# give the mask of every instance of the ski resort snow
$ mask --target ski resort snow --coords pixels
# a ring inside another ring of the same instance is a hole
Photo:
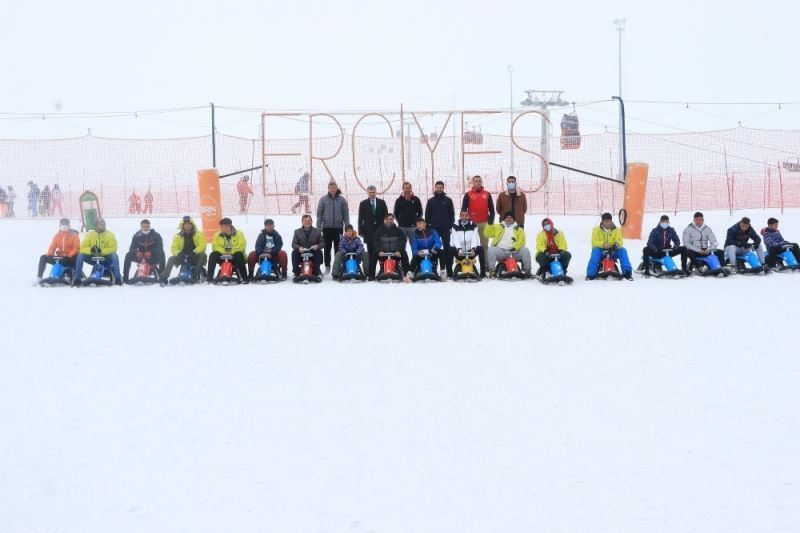
[[[797,336],[800,273],[670,280],[636,277],[635,281],[584,282],[591,230],[600,217],[553,217],[572,250],[572,286],[545,286],[534,281],[406,284],[340,284],[327,277],[319,285],[272,285],[80,288],[32,286],[37,262],[58,227],[55,220],[0,220],[0,243],[6,269],[0,278],[2,345],[0,360],[0,532],[346,532],[350,533],[621,532],[800,532],[800,365]],[[758,230],[775,215],[787,240],[800,241],[800,212],[753,211],[706,213],[706,221],[723,241],[726,229],[747,214]],[[138,225],[138,218],[108,219],[108,227],[125,250]],[[264,217],[232,217],[251,249]],[[153,226],[169,244],[178,218],[152,218]],[[285,240],[300,223],[298,216],[272,217]],[[643,242],[625,241],[633,261],[638,264]],[[670,217],[679,234],[690,221],[690,213]],[[531,242],[541,217],[528,215],[526,228]],[[646,216],[645,229],[658,224],[656,213]]]

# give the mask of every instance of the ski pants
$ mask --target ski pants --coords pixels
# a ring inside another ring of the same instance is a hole
[[[554,259],[548,254],[544,252],[539,252],[536,257],[536,261],[539,265],[539,274],[549,272],[550,268],[550,264]],[[571,259],[571,255],[568,251],[564,251],[561,255],[560,259],[564,272],[566,273]]]
[[[587,268],[587,277],[593,278],[597,276],[602,256],[603,248],[593,248]],[[633,271],[626,249],[624,248],[619,248],[611,253],[614,259],[619,261],[623,275],[630,275]]]
[[[121,283],[122,278],[120,274],[119,259],[116,253],[113,253],[109,255],[103,256],[103,263],[106,267],[110,267],[112,271],[115,280]],[[76,260],[76,279],[79,280],[84,277],[83,270],[83,266],[87,259],[91,260],[92,256],[79,253]]]
[[[195,265],[194,277],[196,278],[201,269],[206,266],[207,255],[203,252],[196,254],[190,254],[189,260]],[[173,268],[182,264],[184,259],[179,255],[171,256],[167,261],[162,278],[164,281],[168,279]]]
[[[783,253],[783,247],[773,247],[770,248],[766,257],[766,261],[767,265],[771,267],[775,267],[777,263],[779,254]],[[790,249],[796,260],[800,263],[800,246],[796,243],[786,243],[787,245],[791,244],[791,249]]]
[[[240,252],[236,252],[232,254],[232,261],[235,269],[242,280],[247,280],[247,275],[246,265],[244,253]],[[214,278],[214,274],[217,264],[221,263],[222,253],[214,251],[209,256],[207,271],[207,279],[210,283]]]
[[[491,269],[495,269],[498,262],[502,261],[512,255],[522,263],[522,270],[530,270],[532,267],[532,260],[530,250],[524,246],[517,251],[505,250],[495,246],[490,246],[488,252],[488,264]]]
[[[126,281],[129,277],[130,268],[132,262],[139,264],[144,257],[137,257],[137,252],[127,252],[124,258],[123,269],[122,273]],[[160,254],[152,254],[149,262],[157,271],[160,278],[162,266],[164,263],[163,257],[160,257]]]
[[[643,268],[644,272],[649,272],[650,266],[650,258],[659,258],[664,257],[665,253],[674,258],[676,255],[680,255],[681,259],[681,266],[685,271],[687,259],[686,251],[685,247],[680,247],[669,250],[665,252],[660,250],[659,251],[655,251],[648,247],[643,248],[643,254],[642,258],[643,262]]]
[[[299,250],[295,249],[292,252],[292,260],[293,274],[296,276],[300,274],[300,270],[302,262],[302,258]],[[312,263],[314,264],[315,270],[318,274],[323,260],[323,255],[321,250],[318,249],[313,251],[313,254],[311,258]]]
[[[337,277],[342,273],[343,267],[345,260],[345,252],[340,251],[335,254],[332,270],[332,276]],[[359,261],[362,271],[366,275],[369,262],[369,255],[365,250],[360,256],[356,255],[356,260]]]

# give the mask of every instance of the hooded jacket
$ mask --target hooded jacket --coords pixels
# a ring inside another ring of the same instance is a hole
[[[282,250],[283,243],[281,235],[275,230],[270,234],[264,229],[258,235],[255,245],[255,251],[257,255],[261,255],[271,248],[270,252],[273,256],[277,257],[278,252]]]
[[[246,240],[244,235],[242,232],[238,232],[235,227],[232,227],[232,234],[229,236],[225,235],[221,232],[214,236],[212,243],[212,252],[217,252],[223,255],[229,254],[232,255],[237,253],[246,254]],[[225,249],[228,242],[230,245],[230,250]]]
[[[393,224],[390,225],[383,224],[373,233],[373,243],[376,251],[381,252],[404,252],[407,239],[405,234],[397,225]]]
[[[662,229],[659,225],[651,230],[647,243],[647,247],[653,251],[658,252],[667,249],[677,249],[680,245],[680,240],[678,237],[677,233],[671,225],[667,229]]]
[[[506,230],[506,226],[502,223],[496,224],[489,223],[484,228],[483,233],[485,237],[491,239],[491,246],[496,246],[501,240]],[[513,243],[511,250],[518,251],[525,246],[525,234],[524,229],[515,223],[510,227],[514,233],[512,237]]]
[[[329,192],[321,197],[318,202],[317,211],[317,225],[320,229],[324,228],[341,229],[347,224],[349,224],[349,211],[347,201],[338,189],[332,197]]]
[[[695,252],[699,252],[704,249],[713,249],[718,248],[718,243],[714,234],[710,227],[704,224],[698,228],[694,223],[690,223],[683,231],[682,239],[685,247],[689,250]]]
[[[751,224],[745,232],[739,227],[739,223],[736,223],[727,230],[725,246],[729,246],[734,245],[738,247],[744,247],[751,239],[753,242],[755,247],[758,247],[761,243],[761,238]]]
[[[140,230],[135,233],[132,239],[129,249],[129,253],[135,253],[139,251],[144,252],[142,253],[150,252],[153,257],[164,259],[163,241],[162,237],[154,230],[152,229],[146,234]]]
[[[457,249],[468,250],[475,248],[481,245],[480,241],[480,237],[477,225],[470,221],[465,224],[461,224],[461,220],[452,226],[451,239],[451,246]]]
[[[194,244],[193,252],[196,254],[204,253],[206,249],[206,243],[205,236],[199,230],[191,217],[189,221],[192,226],[191,234],[187,236],[190,236]],[[171,245],[171,253],[173,256],[177,256],[183,251],[185,240],[185,236],[182,229],[183,221],[181,220],[178,225],[178,233],[173,237]]]
[[[48,248],[47,255],[50,256],[58,256],[71,258],[76,257],[80,249],[79,232],[73,229],[69,229],[68,231],[59,231],[54,235]]]
[[[545,221],[550,223],[552,227],[551,233],[553,241],[557,250],[563,251],[567,251],[567,242],[563,233],[556,229],[550,219],[545,219]],[[537,253],[545,253],[548,249],[548,233],[544,229],[537,234],[536,243],[536,249]]]
[[[102,233],[99,233],[95,230],[91,230],[84,238],[80,247],[80,253],[86,255],[92,255],[92,248],[96,246],[100,249],[99,255],[106,256],[116,253],[117,249],[117,242],[114,234],[107,230]]]
[[[623,248],[623,239],[621,231],[619,228],[612,224],[612,228],[608,230],[599,225],[594,228],[592,233],[591,242],[593,248],[603,248],[603,244],[607,244],[609,248],[615,246],[618,248]]]

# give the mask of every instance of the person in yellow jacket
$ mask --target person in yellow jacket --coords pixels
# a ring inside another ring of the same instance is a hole
[[[490,241],[487,254],[488,258],[487,263],[489,267],[489,276],[494,278],[498,262],[505,260],[508,256],[513,256],[521,262],[525,277],[529,277],[532,263],[530,250],[525,245],[525,230],[517,224],[513,213],[509,211],[504,214],[502,222],[498,224],[487,224],[483,230],[483,234]]]
[[[542,231],[537,235],[536,244],[536,260],[540,267],[537,275],[543,276],[545,272],[549,272],[551,263],[556,255],[559,256],[565,275],[572,255],[567,250],[567,242],[563,232],[556,229],[553,222],[549,217],[542,220]]]
[[[188,260],[190,264],[196,266],[192,275],[194,282],[207,261],[206,251],[206,241],[203,233],[199,231],[195,223],[191,217],[186,214],[178,225],[178,233],[174,235],[171,245],[171,256],[167,261],[164,273],[161,279],[163,285],[169,278],[172,268],[183,263],[184,260]]]
[[[589,263],[588,263],[586,276],[587,280],[594,280],[597,276],[603,252],[608,250],[614,259],[620,262],[622,276],[629,280],[632,280],[632,267],[626,250],[623,246],[622,231],[614,225],[611,213],[604,213],[601,217],[601,224],[593,229],[591,239],[592,247],[592,251]]]
[[[80,252],[77,256],[76,263],[76,273],[72,285],[76,287],[80,286],[80,282],[83,277],[83,265],[86,259],[100,256],[104,259],[103,263],[112,270],[115,285],[122,285],[122,279],[120,274],[119,261],[117,254],[117,242],[114,234],[106,230],[106,223],[104,219],[97,219],[94,230],[88,232],[81,243],[80,248]]]
[[[244,234],[236,230],[230,218],[224,218],[219,221],[220,231],[212,240],[212,251],[209,257],[207,271],[207,280],[209,283],[213,281],[215,268],[221,261],[222,256],[231,255],[232,261],[241,281],[245,284],[249,282],[246,267],[246,240]]]

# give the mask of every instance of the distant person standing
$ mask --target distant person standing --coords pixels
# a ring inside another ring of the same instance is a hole
[[[16,197],[16,193],[14,190],[12,185],[8,185],[8,212],[7,214],[8,218],[15,218],[14,205]]]
[[[527,202],[526,195],[517,188],[517,180],[515,176],[508,176],[507,181],[507,189],[498,194],[495,207],[497,213],[501,213],[512,212],[516,222],[520,227],[524,227],[525,223],[525,217],[527,210]]]
[[[451,267],[451,262],[448,255],[450,248],[450,242],[451,230],[455,222],[455,213],[453,201],[444,191],[444,181],[435,182],[434,195],[428,199],[425,210],[425,220],[429,227],[437,232],[442,242],[442,248],[444,253],[439,254],[440,270],[444,270],[449,277],[452,274]]]
[[[236,188],[239,196],[240,214],[246,214],[248,210],[250,197],[254,194],[249,182],[249,176],[245,175],[237,182]]]
[[[149,213],[152,214],[153,208],[153,196],[149,187],[144,197],[144,207],[143,211],[145,215]]]
[[[41,216],[50,216],[51,198],[52,198],[51,193],[50,187],[46,184],[40,196],[40,202],[41,208],[40,210]]]
[[[29,189],[28,198],[30,215],[37,218],[40,193],[40,190],[34,182],[30,181],[28,183]]]
[[[343,233],[345,224],[349,224],[349,210],[347,202],[335,182],[331,181],[328,185],[328,193],[319,199],[317,210],[317,224],[322,233],[324,244],[324,263],[326,272],[330,272],[331,262],[334,255],[338,252],[340,239]],[[333,247],[333,253],[330,252]]]
[[[371,254],[374,248],[373,237],[374,233],[383,223],[388,211],[385,201],[377,197],[377,191],[375,185],[368,185],[367,190],[368,198],[364,200],[359,204],[358,219],[358,233],[362,238],[367,247],[368,252]]]
[[[141,198],[136,193],[134,189],[129,197],[129,214],[141,214]]]
[[[477,175],[472,178],[472,188],[464,194],[461,210],[467,210],[470,214],[470,219],[478,226],[481,245],[486,254],[488,260],[488,239],[484,233],[484,229],[487,224],[493,224],[495,216],[495,208],[491,194],[483,188],[481,176]],[[490,268],[495,267],[490,264]]]
[[[309,172],[305,172],[298,180],[294,188],[294,192],[298,195],[298,202],[292,206],[292,214],[296,213],[301,207],[305,207],[305,215],[310,213],[309,197],[310,177]]]
[[[58,184],[54,184],[51,193],[51,213],[54,217],[57,209],[59,217],[63,217],[62,206],[62,202],[63,196]]]
[[[414,239],[414,233],[416,230],[416,220],[424,215],[421,201],[417,196],[413,194],[411,183],[405,182],[402,186],[402,194],[396,199],[394,207],[394,215],[397,221],[398,226],[405,235],[409,243]]]

